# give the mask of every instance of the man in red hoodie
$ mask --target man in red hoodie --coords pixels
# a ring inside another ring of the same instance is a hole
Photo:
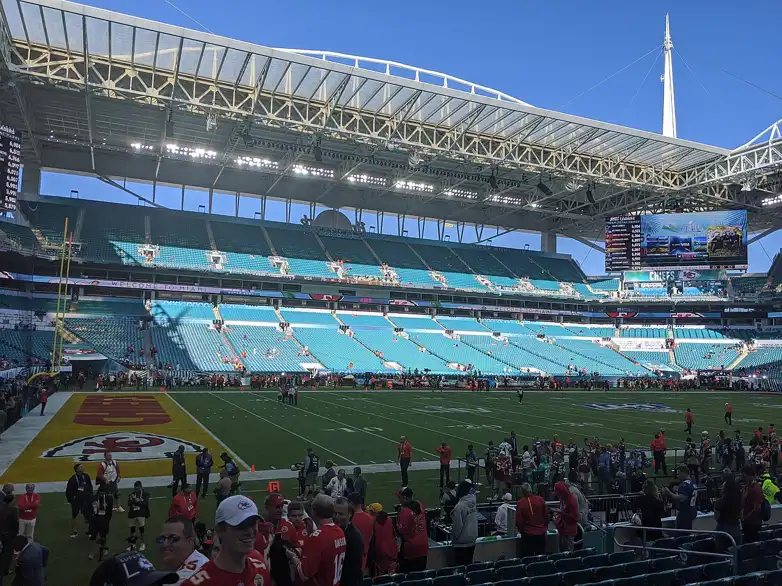
[[[522,498],[517,502],[515,522],[516,527],[521,536],[519,543],[519,557],[531,556],[545,553],[546,547],[546,537],[549,520],[549,512],[544,499],[533,493],[530,484],[524,483],[521,487]]]
[[[450,465],[452,454],[452,448],[446,444],[448,442],[443,441],[436,451],[439,455],[440,465],[440,489],[441,489],[450,482]]]
[[[182,483],[180,492],[172,499],[168,516],[170,518],[182,516],[187,518],[194,523],[198,513],[198,499],[196,494],[192,491],[187,483]]]
[[[399,572],[406,574],[413,571],[426,570],[427,562],[429,546],[428,531],[425,506],[419,501],[414,499],[412,488],[405,487],[398,494],[399,500],[402,507],[397,518],[397,530],[401,540]]]
[[[559,498],[560,504],[559,511],[555,519],[555,524],[559,534],[560,544],[560,551],[573,551],[575,538],[578,533],[578,521],[579,511],[577,501],[565,482],[561,481],[554,484],[553,492]]]

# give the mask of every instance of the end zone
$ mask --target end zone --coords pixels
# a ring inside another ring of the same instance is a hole
[[[105,452],[109,450],[120,465],[122,476],[127,478],[136,477],[163,476],[171,474],[171,454],[181,445],[185,446],[188,474],[195,473],[195,455],[207,446],[217,462],[222,451],[232,453],[225,445],[166,394],[74,394],[18,456],[0,478],[0,483],[15,483],[65,481],[72,475],[74,462],[83,462],[88,473],[94,478],[98,462],[102,460]],[[237,457],[236,462],[244,465]]]

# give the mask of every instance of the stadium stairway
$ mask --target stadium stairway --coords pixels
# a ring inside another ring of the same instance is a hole
[[[491,358],[509,366],[512,370],[512,372],[516,372],[519,367],[505,360],[501,357],[493,354],[489,354],[475,345],[471,343],[466,338],[469,336],[463,336],[465,337],[460,337],[460,341],[466,345],[471,347],[477,351]]]
[[[565,350],[579,356],[592,361],[598,363],[611,369],[616,369],[618,365],[613,365],[609,363],[604,361],[596,356],[591,356],[582,352],[580,352],[577,348],[573,347],[564,346],[560,344],[555,342],[556,345]],[[608,348],[616,352],[620,356],[632,362],[628,357],[618,352],[612,348]]]
[[[275,256],[279,256],[273,243],[268,233],[263,225],[260,226],[264,239],[273,255]]]
[[[232,364],[236,359],[243,368],[247,369],[242,357],[226,334],[225,328],[220,328],[220,334],[225,345],[232,353]],[[219,315],[216,308],[215,309],[215,313]]]
[[[749,353],[748,347],[743,344],[738,357],[727,367],[730,370],[737,368],[741,361],[743,361]]]
[[[518,339],[509,338],[509,343],[514,346],[536,356],[541,359],[549,361],[562,367],[563,372],[567,371],[567,364],[563,364],[555,359],[554,357],[548,357],[531,349],[532,344],[521,345],[515,342]]]
[[[207,236],[212,250],[216,251],[220,249],[218,249],[210,221],[206,221],[206,226]]]
[[[334,262],[334,259],[329,252],[321,239],[316,231],[313,231],[312,234],[317,242],[321,248],[325,256],[330,262]]]

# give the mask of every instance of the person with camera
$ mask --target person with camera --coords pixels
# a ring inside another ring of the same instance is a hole
[[[319,471],[319,457],[313,452],[313,448],[309,447],[306,454],[304,464],[304,471],[306,479],[306,487],[310,490],[314,490],[316,485]],[[306,491],[302,491],[302,495],[305,494]]]
[[[195,491],[196,495],[200,494],[202,499],[206,497],[208,490],[209,482],[209,478],[213,464],[213,459],[207,447],[204,447],[201,453],[196,458],[196,470],[197,474]]]
[[[145,551],[146,547],[144,542],[145,526],[146,520],[150,515],[149,503],[150,495],[144,488],[141,481],[135,481],[133,490],[128,496],[128,512],[129,530],[130,534],[127,539],[128,545],[127,552],[136,549],[140,551]],[[138,528],[139,536],[135,535]],[[138,547],[135,545],[140,541]]]

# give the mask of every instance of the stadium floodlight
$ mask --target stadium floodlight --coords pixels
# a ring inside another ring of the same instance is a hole
[[[393,185],[398,189],[404,189],[412,191],[417,191],[430,193],[434,192],[434,186],[429,184],[411,181],[398,181]]]
[[[478,199],[478,193],[474,191],[470,190],[454,188],[449,188],[443,192],[446,196],[473,200]]]
[[[135,143],[131,143],[131,148],[132,148],[137,151],[153,151],[154,147],[151,145],[147,145],[137,142],[133,142]]]
[[[293,173],[303,176],[312,176],[324,178],[333,179],[334,175],[334,171],[331,169],[323,167],[309,165],[297,164],[292,167]]]
[[[236,163],[239,167],[246,165],[252,168],[258,168],[279,169],[279,164],[275,161],[269,159],[265,159],[243,156],[236,159]]]
[[[363,174],[352,174],[347,177],[347,181],[351,183],[358,183],[377,186],[383,187],[387,185],[387,179],[384,177],[371,175],[361,173]]]
[[[761,205],[765,207],[778,205],[782,204],[782,192],[771,197],[766,197],[761,201]]]

